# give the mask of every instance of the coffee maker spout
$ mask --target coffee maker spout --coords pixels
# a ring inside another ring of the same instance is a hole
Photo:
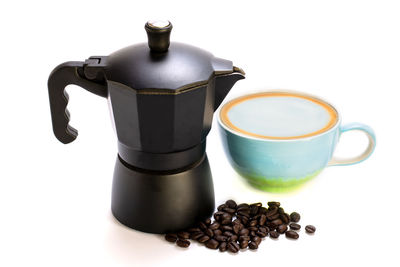
[[[241,69],[237,67],[233,66],[233,68],[232,73],[226,74],[217,75],[215,78],[215,95],[214,110],[216,110],[225,98],[233,86],[237,81],[245,78],[245,72]]]

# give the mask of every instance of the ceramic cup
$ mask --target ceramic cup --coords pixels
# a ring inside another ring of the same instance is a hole
[[[352,123],[341,126],[341,117],[336,108],[320,98],[303,93],[287,91],[271,91],[243,96],[232,100],[224,105],[221,109],[218,118],[219,126],[225,151],[233,168],[251,184],[259,189],[267,191],[286,191],[296,188],[317,175],[327,166],[334,166],[349,165],[359,163],[368,158],[374,150],[376,141],[374,132],[369,126],[359,123]],[[342,133],[352,130],[358,130],[364,132],[369,140],[368,147],[358,156],[351,158],[341,159],[334,157],[333,153]]]

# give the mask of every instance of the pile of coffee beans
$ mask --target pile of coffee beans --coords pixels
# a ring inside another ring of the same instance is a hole
[[[165,239],[170,242],[175,243],[180,247],[188,248],[191,245],[189,239],[205,244],[208,249],[218,249],[222,252],[227,251],[234,253],[240,252],[238,250],[248,248],[255,251],[266,236],[275,239],[284,234],[288,239],[298,239],[301,227],[298,223],[300,219],[300,214],[296,212],[289,214],[284,211],[279,202],[267,202],[268,207],[263,207],[261,203],[246,204],[248,203],[237,204],[234,200],[229,200],[217,207],[218,211],[213,214],[214,222],[209,218],[204,221],[200,222],[194,227],[188,229],[177,233],[169,233],[165,235]],[[316,229],[313,225],[307,225],[305,229],[307,233],[314,233]]]

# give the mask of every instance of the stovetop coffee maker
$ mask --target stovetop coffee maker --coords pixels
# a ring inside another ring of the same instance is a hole
[[[124,225],[144,232],[161,233],[187,228],[197,222],[211,216],[214,209],[214,192],[211,172],[205,151],[206,145],[206,137],[210,130],[214,113],[236,81],[244,78],[244,71],[233,66],[231,61],[218,58],[203,50],[186,44],[170,42],[170,36],[172,25],[169,21],[148,21],[145,26],[149,42],[129,46],[108,56],[93,56],[83,62],[73,61],[64,63],[56,67],[50,75],[48,85],[53,128],[54,133],[58,140],[66,144],[74,141],[77,136],[77,131],[69,125],[68,98],[65,87],[70,84],[75,84],[95,94],[107,98],[112,116],[112,120],[118,139],[118,155],[115,166],[112,190],[112,214]]]

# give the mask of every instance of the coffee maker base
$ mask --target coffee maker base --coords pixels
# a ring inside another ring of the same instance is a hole
[[[205,153],[201,160],[195,164],[185,169],[172,172],[146,171],[148,170],[138,169],[127,164],[118,157],[115,166],[112,190],[112,212],[115,218],[123,224],[129,227],[140,231],[152,233],[165,233],[178,231],[193,226],[194,224],[211,216],[214,210],[215,204],[213,183],[211,172],[206,154]]]

